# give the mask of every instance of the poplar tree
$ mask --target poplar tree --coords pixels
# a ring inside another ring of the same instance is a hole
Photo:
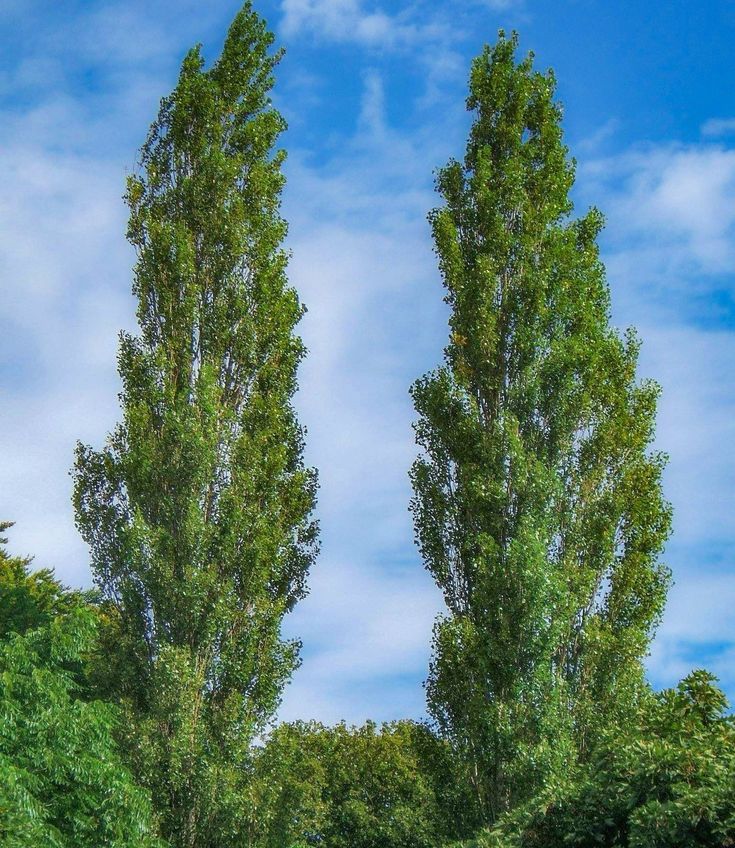
[[[298,643],[281,639],[281,619],[305,593],[305,577],[316,552],[317,528],[311,517],[317,477],[303,462],[303,433],[292,406],[297,367],[305,351],[294,329],[304,310],[286,278],[287,257],[281,245],[287,228],[279,213],[284,153],[274,149],[285,122],[269,99],[279,53],[272,53],[273,36],[247,2],[230,27],[220,59],[206,70],[199,46],[186,54],[175,90],[164,101],[141,152],[139,170],[128,179],[126,198],[130,213],[127,235],[137,254],[133,290],[138,300],[139,335],[122,334],[119,352],[122,419],[101,451],[79,445],[75,465],[75,504],[78,527],[91,549],[94,579],[106,598],[107,635],[102,663],[110,689],[126,710],[127,750],[139,778],[151,790],[165,836],[173,846],[240,846],[243,768],[250,742],[274,713],[283,687],[298,662]]]
[[[465,758],[486,823],[573,767],[595,741],[595,728],[635,701],[644,684],[642,661],[665,601],[668,572],[658,559],[669,530],[671,510],[662,497],[661,477],[666,458],[651,449],[659,387],[635,377],[639,343],[633,330],[621,335],[610,325],[610,296],[596,242],[604,221],[595,208],[575,220],[570,199],[575,170],[564,143],[553,74],[534,71],[531,57],[516,62],[517,38],[501,35],[495,48],[486,47],[472,65],[467,108],[475,114],[463,162],[452,161],[438,173],[437,188],[445,203],[429,216],[450,313],[450,336],[443,366],[416,382],[411,390],[418,416],[415,429],[422,452],[412,468],[415,533],[425,564],[444,594],[446,612],[435,625],[427,694],[430,713]]]

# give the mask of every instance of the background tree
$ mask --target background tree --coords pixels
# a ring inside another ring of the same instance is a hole
[[[735,717],[726,714],[727,702],[710,673],[695,670],[676,687],[644,699],[623,726],[613,726],[602,731],[601,738],[586,768],[556,797],[539,798],[506,816],[492,832],[479,837],[476,848],[563,848],[595,845],[637,848],[726,848],[735,844]]]
[[[5,639],[12,633],[24,633],[48,623],[55,617],[91,600],[88,593],[71,591],[56,580],[51,569],[30,570],[31,558],[11,557],[5,548],[7,538],[0,536],[0,639]],[[0,522],[0,534],[12,526],[12,522]]]
[[[48,570],[29,574],[26,560],[9,557],[0,538],[0,760],[0,843],[7,848],[97,848],[102,845],[118,848],[152,848],[159,843],[154,839],[150,802],[124,766],[112,736],[118,716],[115,708],[98,700],[87,700],[83,671],[95,640],[96,616],[94,610],[85,606],[80,593],[66,593]]]
[[[316,552],[316,526],[311,520],[317,478],[302,461],[302,433],[291,403],[304,346],[293,331],[304,310],[286,280],[285,225],[279,214],[283,153],[273,149],[285,122],[268,99],[279,54],[269,53],[273,37],[247,3],[231,24],[220,59],[206,70],[198,46],[185,57],[176,89],[164,100],[141,153],[140,172],[128,179],[129,239],[138,253],[133,289],[138,298],[139,337],[122,334],[119,357],[123,419],[101,452],[79,445],[76,462],[75,502],[78,527],[90,546],[95,580],[108,602],[108,686],[127,711],[128,751],[140,780],[152,790],[165,835],[176,847],[241,845],[243,763],[251,740],[273,713],[284,685],[297,663],[297,644],[280,639],[281,620],[304,593],[304,579]]]
[[[429,216],[451,315],[445,365],[417,382],[411,390],[419,417],[415,431],[423,453],[412,468],[414,518],[418,543],[427,566],[444,593],[448,613],[436,623],[428,690],[429,710],[466,759],[483,819],[490,821],[585,756],[597,729],[617,710],[632,705],[643,686],[642,660],[665,600],[668,572],[657,560],[671,525],[669,510],[661,495],[662,455],[650,451],[658,389],[652,382],[635,382],[638,342],[632,331],[621,337],[610,325],[609,295],[596,241],[603,222],[596,209],[577,220],[570,219],[574,169],[562,141],[561,110],[554,100],[554,75],[534,72],[531,58],[515,62],[516,39],[501,35],[494,49],[486,48],[472,65],[467,106],[475,115],[463,163],[452,161],[438,174],[437,187],[446,203]]]
[[[328,848],[440,848],[450,840],[474,834],[478,822],[466,820],[469,788],[455,778],[451,748],[424,725],[403,721],[377,727],[372,721],[353,729],[343,723],[330,728],[313,722],[280,725],[255,756],[251,786],[252,832],[250,844],[261,848],[318,845]]]

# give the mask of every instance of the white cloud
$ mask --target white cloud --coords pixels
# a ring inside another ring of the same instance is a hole
[[[169,21],[145,18],[145,26],[141,26],[141,10],[136,3],[112,3],[91,10],[81,31],[77,26],[70,27],[77,36],[74,41],[75,49],[83,51],[86,61],[104,65],[108,70],[122,66],[140,67],[142,63],[150,64],[152,60],[160,60],[178,53],[179,34]],[[63,30],[55,35],[60,39],[68,39],[71,31]]]
[[[735,491],[731,483],[735,478],[735,376],[732,365],[735,360],[735,330],[720,328],[709,329],[689,326],[683,321],[677,325],[655,325],[649,318],[638,327],[643,341],[641,368],[643,374],[655,376],[662,386],[663,391],[659,409],[657,444],[671,456],[666,475],[666,491],[675,508],[675,542],[693,547],[712,539],[725,540],[732,537],[732,516],[735,512]]]
[[[605,200],[604,210],[615,225],[614,238],[620,244],[634,238],[638,255],[648,267],[647,251],[651,251],[660,275],[688,275],[693,271],[709,274],[735,271],[735,150],[710,145],[694,146],[671,146],[647,148],[590,163],[582,169],[582,176]],[[630,245],[624,248],[630,254]]]
[[[393,573],[382,563],[361,558],[359,550],[347,553],[350,559],[333,561],[325,557],[313,575],[311,596],[299,606],[287,629],[302,638],[306,649],[303,665],[287,691],[281,713],[283,719],[318,717],[322,720],[336,721],[346,717],[354,723],[368,719],[389,720],[424,713],[423,692],[416,680],[426,673],[433,620],[442,602],[427,574],[422,581],[416,562]],[[401,686],[401,676],[409,682]]]
[[[0,518],[17,522],[9,536],[12,551],[35,554],[38,566],[55,567],[64,582],[89,585],[88,554],[73,525],[69,471],[77,438],[99,445],[117,418],[117,379],[115,362],[118,330],[133,324],[134,303],[129,293],[132,253],[124,239],[126,212],[121,199],[126,171],[132,170],[137,149],[162,94],[175,78],[178,59],[164,33],[182,40],[182,19],[169,8],[169,23],[142,15],[135,20],[130,4],[110,3],[101,8],[90,5],[76,16],[46,17],[36,27],[17,64],[10,67],[0,86],[14,95],[0,115],[0,167],[4,176],[0,203],[0,277],[4,307],[0,315],[0,369],[3,379],[3,403],[0,409]],[[94,72],[93,89],[78,88],[78,77]]]
[[[730,694],[731,702],[735,693],[735,637],[732,631],[732,611],[735,604],[735,576],[732,571],[723,573],[698,573],[693,569],[693,573],[678,580],[670,594],[667,614],[654,645],[649,662],[650,674],[658,685],[671,686],[688,674],[693,668],[706,667],[718,676],[720,683]]]
[[[3,380],[3,401],[0,410],[0,520],[16,521],[9,537],[12,551],[35,554],[39,566],[56,566],[60,578],[72,584],[89,584],[88,554],[73,525],[69,471],[77,438],[99,445],[117,418],[116,346],[118,330],[133,325],[134,303],[129,293],[133,255],[124,239],[126,211],[121,200],[125,174],[134,167],[136,152],[163,93],[175,82],[179,55],[194,42],[187,30],[203,35],[217,18],[185,15],[181,11],[201,8],[188,0],[158,10],[158,17],[147,14],[142,2],[89,4],[77,14],[18,20],[35,29],[18,60],[0,81],[0,92],[14,95],[0,114],[0,164],[4,185],[0,198],[0,278],[4,307],[0,313],[0,370]],[[94,86],[79,86],[79,78],[94,77]]]
[[[283,0],[282,8],[283,16],[281,27],[285,37],[293,37],[307,30],[327,38],[343,41],[353,40],[370,44],[380,44],[386,42],[391,29],[391,20],[384,12],[366,12],[357,0]]]
[[[577,142],[573,147],[575,156],[579,157],[583,155],[587,157],[597,156],[601,155],[601,151],[614,136],[620,127],[620,121],[616,118],[610,118],[595,130]]]
[[[425,700],[419,683],[427,671],[432,620],[440,605],[439,595],[413,547],[408,469],[415,454],[411,425],[413,414],[408,393],[409,384],[440,357],[445,334],[445,312],[424,213],[436,202],[431,187],[431,169],[446,159],[451,140],[417,128],[410,136],[397,133],[385,119],[385,90],[379,73],[365,72],[363,98],[353,134],[326,165],[314,166],[302,150],[289,156],[285,212],[290,222],[291,278],[309,308],[301,329],[310,352],[301,371],[298,407],[308,429],[307,456],[320,470],[319,508],[323,533],[323,552],[310,580],[311,594],[287,621],[287,631],[304,639],[305,661],[286,694],[281,716],[361,721],[370,716],[385,719],[422,714]]]
[[[611,284],[615,315],[620,324],[637,324],[642,338],[641,374],[654,377],[664,389],[658,415],[657,445],[670,455],[664,488],[674,507],[674,531],[666,559],[673,569],[675,584],[648,666],[657,685],[672,685],[696,665],[711,665],[732,693],[735,688],[735,676],[726,669],[727,646],[735,644],[735,631],[730,611],[735,603],[732,515],[735,505],[732,484],[735,474],[735,378],[731,364],[735,361],[735,330],[731,303],[735,292],[735,150],[708,144],[649,146],[588,163],[580,169],[580,194],[585,201],[597,204],[608,217],[604,255]]]
[[[87,555],[73,527],[68,472],[76,439],[91,437],[98,442],[114,419],[116,332],[128,322],[132,302],[126,295],[126,270],[131,260],[123,239],[124,218],[119,198],[122,179],[106,162],[13,143],[0,151],[0,168],[5,178],[0,206],[0,269],[5,307],[0,318],[0,352],[6,384],[0,427],[3,460],[0,464],[0,516],[18,523],[10,534],[13,549],[37,555],[39,566],[60,566],[61,577],[70,582],[89,582]]]
[[[727,118],[725,119],[710,119],[702,125],[701,130],[702,135],[706,137],[719,137],[735,134],[735,118]]]
[[[360,0],[283,0],[281,30],[285,38],[301,37],[307,32],[320,38],[340,42],[352,42],[368,47],[387,49],[406,46],[429,41],[440,42],[449,40],[452,34],[450,29],[435,16],[429,18],[424,14],[417,14],[416,7],[408,6],[396,15],[391,15],[378,8],[366,9]]]

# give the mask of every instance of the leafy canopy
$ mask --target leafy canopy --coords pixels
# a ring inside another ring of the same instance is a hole
[[[159,844],[153,837],[150,802],[123,765],[112,735],[118,716],[112,705],[81,698],[84,691],[82,672],[95,641],[96,613],[80,604],[78,594],[66,595],[48,571],[29,575],[25,560],[15,560],[0,546],[0,726],[0,843],[7,848],[98,848],[101,844],[113,848],[153,848]]]
[[[735,844],[735,718],[727,713],[727,701],[709,673],[701,670],[691,673],[674,689],[666,690],[642,703],[631,721],[606,731],[583,774],[555,798],[543,797],[511,814],[492,834],[480,840],[478,845],[502,848],[585,848],[592,845],[638,848],[726,848]]]
[[[349,728],[342,723],[330,728],[313,722],[280,725],[270,736],[265,746],[256,753],[250,795],[253,812],[253,843],[260,848],[285,848],[318,844],[327,848],[440,848],[448,839],[472,833],[465,821],[468,788],[455,780],[450,748],[424,725],[403,721],[379,727],[370,722],[359,728]]]

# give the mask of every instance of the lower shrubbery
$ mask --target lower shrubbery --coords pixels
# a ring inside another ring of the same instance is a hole
[[[725,713],[727,705],[724,695],[714,684],[714,676],[698,670],[683,680],[678,687],[653,695],[640,707],[633,722],[605,731],[590,760],[557,796],[540,798],[505,817],[494,828],[469,844],[481,848],[586,848],[590,846],[627,846],[631,848],[682,848],[735,846],[735,718]]]
[[[111,704],[79,698],[79,683],[75,674],[94,638],[94,614],[80,607],[36,629],[11,635],[0,644],[0,844],[6,848],[142,848],[159,844],[153,839],[150,803],[123,763],[112,737],[117,712]]]
[[[424,725],[406,720],[379,727],[370,721],[360,728],[349,728],[343,723],[330,728],[314,722],[279,725],[263,748],[254,754],[251,800],[256,845],[270,848],[314,845],[347,848],[436,848],[473,830],[477,822],[468,785],[459,779],[449,746]]]

